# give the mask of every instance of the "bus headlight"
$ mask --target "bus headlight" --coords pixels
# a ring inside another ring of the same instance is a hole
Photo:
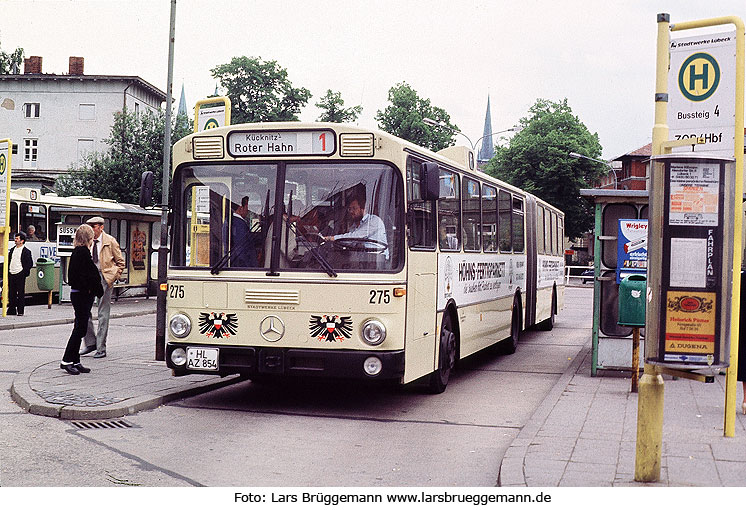
[[[191,321],[186,315],[182,314],[177,314],[172,317],[170,321],[170,328],[171,332],[175,337],[182,338],[186,337],[190,333],[191,329]]]
[[[172,351],[171,356],[171,360],[174,365],[178,366],[182,366],[186,364],[187,358],[185,350],[182,348],[177,348]]]
[[[385,340],[386,334],[386,328],[381,321],[373,319],[365,322],[362,329],[362,336],[365,343],[374,346],[381,344]]]
[[[381,372],[382,368],[382,364],[381,360],[377,357],[370,357],[365,360],[363,364],[363,368],[366,374],[370,376],[376,376]]]

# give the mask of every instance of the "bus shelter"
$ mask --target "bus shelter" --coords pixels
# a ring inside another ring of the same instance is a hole
[[[631,370],[633,342],[632,337],[633,328],[619,325],[618,320],[619,285],[617,281],[619,220],[644,220],[648,218],[648,190],[641,190],[582,189],[579,194],[595,203],[594,255],[594,285],[591,375],[596,377],[598,370]],[[641,342],[644,342],[645,332],[644,327],[641,331]]]

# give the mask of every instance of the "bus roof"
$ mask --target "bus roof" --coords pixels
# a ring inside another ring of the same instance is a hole
[[[461,171],[518,194],[533,196],[541,204],[563,214],[558,208],[522,189],[480,171],[475,168],[469,168],[475,163],[474,151],[466,146],[451,146],[436,152],[432,151],[379,129],[371,129],[349,124],[335,123],[286,121],[288,122],[265,122],[230,125],[190,134],[175,143],[173,153],[173,171],[186,160],[197,160],[193,153],[193,139],[201,137],[217,140],[219,136],[225,145],[229,134],[235,131],[283,131],[332,130],[337,134],[346,133],[373,134],[375,146],[379,149],[385,139],[398,145],[405,152],[418,156],[427,161],[437,162],[454,170]],[[219,159],[223,161],[237,161],[248,160],[248,158],[235,157],[225,153],[221,148],[221,157],[205,157],[198,160],[207,162]],[[310,155],[296,156],[285,156],[299,160],[308,159],[316,159],[319,155]]]

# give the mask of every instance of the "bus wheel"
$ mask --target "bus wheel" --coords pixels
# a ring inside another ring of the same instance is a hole
[[[512,309],[511,332],[510,337],[502,342],[502,352],[506,354],[512,354],[516,351],[522,327],[522,322],[521,318],[522,316],[520,300],[516,297],[514,301]]]
[[[555,318],[557,306],[556,299],[556,291],[553,291],[552,298],[550,317],[538,324],[538,329],[545,331],[550,331],[553,329],[555,322]]]
[[[438,367],[429,377],[429,388],[431,393],[436,394],[442,393],[445,389],[449,381],[450,376],[455,366],[456,358],[456,347],[457,338],[453,328],[450,314],[445,312],[441,327],[439,346],[439,358]]]

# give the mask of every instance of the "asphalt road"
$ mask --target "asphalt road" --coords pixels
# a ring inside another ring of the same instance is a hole
[[[464,361],[443,395],[429,395],[423,387],[382,388],[341,381],[310,381],[282,384],[256,384],[248,381],[125,418],[132,428],[80,430],[65,421],[26,414],[12,402],[8,393],[16,369],[0,369],[0,384],[6,389],[0,402],[0,484],[4,486],[104,486],[127,485],[160,486],[495,486],[503,453],[584,344],[590,341],[592,288],[567,288],[566,303],[552,332],[526,331],[515,354],[508,356],[485,352]],[[52,326],[0,335],[0,354],[6,362],[2,367],[20,367],[60,359],[70,326]],[[152,342],[154,316],[113,320],[109,342]]]

